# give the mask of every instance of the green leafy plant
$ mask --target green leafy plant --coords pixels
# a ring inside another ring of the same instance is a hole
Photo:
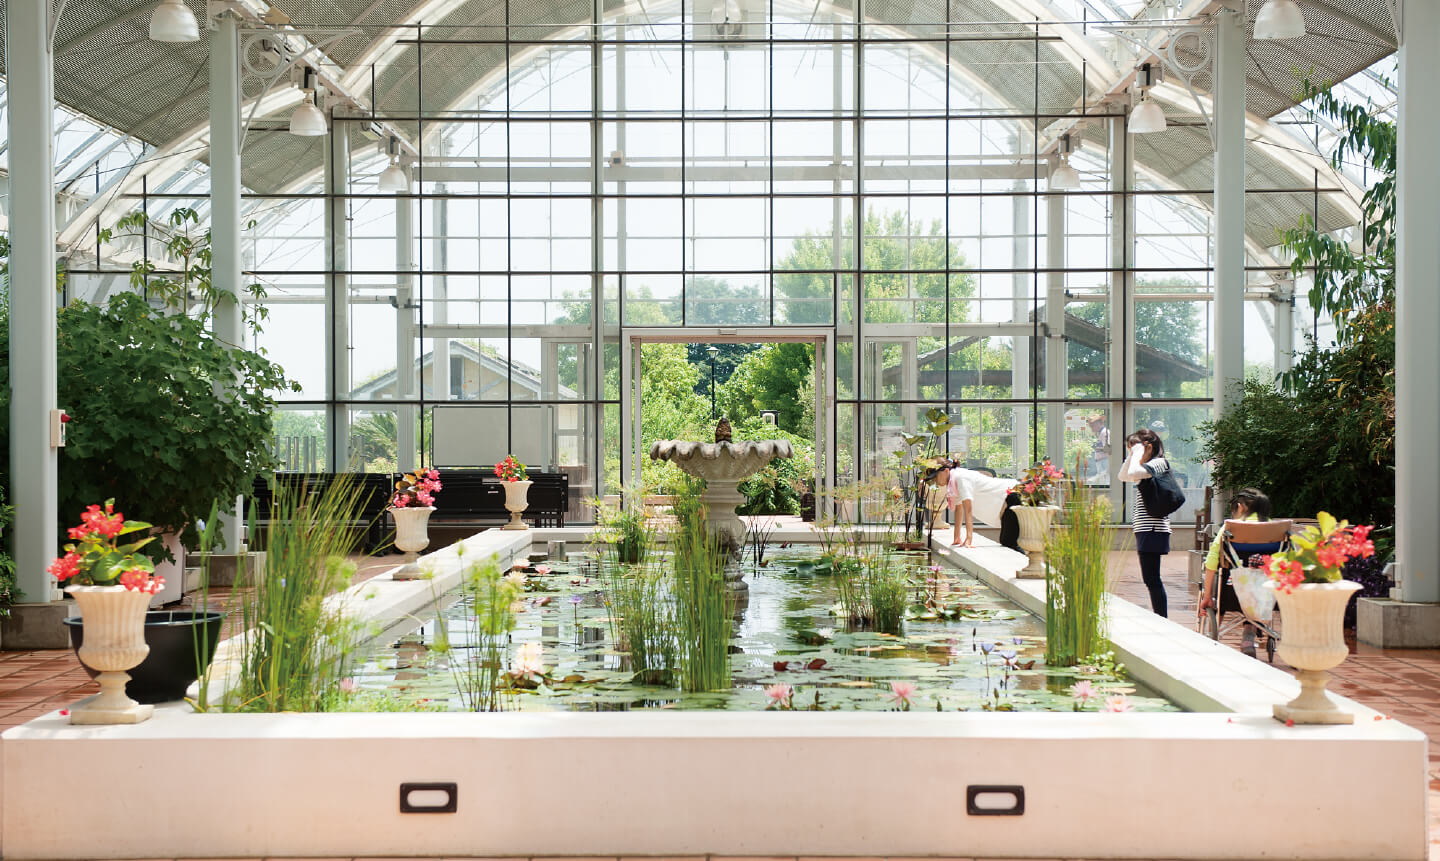
[[[939,461],[941,438],[954,427],[954,422],[944,410],[933,406],[925,413],[923,426],[919,433],[902,435],[908,449],[895,453],[898,459],[897,472],[901,477],[900,484],[904,526],[902,534],[907,538],[924,538],[926,526],[932,522],[925,508],[927,482],[924,477]]]
[[[8,533],[14,518],[14,507],[5,502],[5,490],[3,484],[0,484],[0,619],[10,616],[9,607],[19,601],[22,595],[17,586],[15,564],[12,556],[9,552]]]
[[[626,492],[622,486],[622,502],[617,508],[597,499],[593,500],[597,528],[592,533],[592,543],[601,548],[609,548],[618,563],[632,565],[639,564],[645,560],[655,542],[655,531],[639,502],[640,494]]]
[[[60,502],[63,510],[74,509],[95,498],[143,499],[149,520],[161,529],[179,531],[193,525],[217,499],[230,500],[250,489],[254,477],[271,463],[269,448],[273,393],[289,385],[280,367],[257,353],[229,346],[215,338],[203,320],[157,312],[139,295],[128,293],[115,296],[104,306],[75,302],[59,314],[58,369],[60,400],[72,416],[60,462]]]
[[[1348,327],[1358,310],[1377,305],[1392,305],[1394,300],[1396,184],[1395,179],[1398,157],[1396,124],[1374,105],[1347,103],[1335,95],[1329,86],[1307,78],[1301,79],[1300,101],[1310,101],[1310,111],[1338,129],[1338,136],[1331,162],[1339,170],[1348,157],[1363,160],[1377,177],[1361,197],[1363,243],[1358,249],[1349,238],[1319,232],[1310,216],[1302,216],[1298,226],[1282,232],[1283,245],[1292,253],[1291,269],[1296,278],[1313,273],[1309,299],[1312,307],[1333,317],[1342,344]]]
[[[1334,162],[1359,157],[1378,178],[1362,197],[1363,242],[1319,232],[1308,217],[1282,234],[1282,242],[1292,255],[1292,273],[1313,276],[1310,304],[1335,320],[1337,342],[1333,349],[1322,349],[1312,343],[1277,384],[1246,380],[1233,407],[1219,420],[1196,426],[1202,446],[1197,459],[1213,461],[1212,477],[1218,487],[1232,491],[1249,485],[1265,488],[1278,512],[1330,511],[1353,521],[1380,524],[1382,534],[1394,520],[1395,424],[1395,197],[1396,140],[1394,124],[1369,105],[1344,103],[1326,87],[1305,79],[1300,96],[1310,101],[1312,111],[1340,129]]]
[[[470,647],[460,657],[450,650],[452,668],[463,706],[470,711],[489,712],[502,710],[505,702],[502,687],[510,635],[516,625],[512,605],[521,597],[523,573],[517,577],[503,576],[497,559],[493,556],[484,560],[468,563],[462,575],[462,598],[473,626],[470,632]],[[463,555],[463,545],[457,545],[457,551]],[[444,616],[437,611],[436,620]]]
[[[114,228],[100,231],[100,242],[109,242],[119,238],[142,238],[148,236],[159,240],[167,258],[167,265],[162,266],[149,256],[135,262],[131,266],[130,284],[134,292],[157,300],[168,313],[193,316],[203,319],[210,317],[221,303],[240,300],[228,290],[214,285],[212,278],[212,235],[209,229],[201,230],[199,211],[189,207],[176,207],[170,211],[163,226],[157,228],[142,210],[129,213],[116,221]],[[263,304],[256,302],[249,305],[243,319],[256,334],[269,311]],[[263,299],[267,294],[262,284],[253,282],[241,288],[250,299]]]

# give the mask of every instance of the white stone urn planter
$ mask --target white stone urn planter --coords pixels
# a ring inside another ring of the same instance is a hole
[[[528,495],[532,482],[528,480],[502,482],[505,490],[505,509],[510,512],[511,518],[504,526],[504,530],[525,530],[529,528],[520,515],[528,508]]]
[[[406,559],[405,565],[393,575],[394,579],[415,579],[422,574],[415,562],[418,553],[429,546],[428,521],[431,514],[436,509],[432,506],[418,507],[390,508],[390,512],[396,525],[395,547],[405,553]]]
[[[144,626],[151,593],[118,586],[76,586],[65,589],[75,598],[83,622],[84,640],[78,655],[85,664],[99,672],[100,693],[77,704],[70,710],[70,723],[75,724],[134,724],[150,719],[154,706],[139,704],[125,693],[130,676],[127,671],[139,665],[151,650],[145,641]]]
[[[1272,581],[1264,585],[1275,592],[1283,622],[1283,630],[1277,651],[1284,661],[1296,668],[1301,687],[1301,694],[1289,703],[1275,705],[1273,711],[1276,719],[1301,724],[1352,724],[1354,715],[1341,709],[1325,692],[1330,670],[1342,663],[1349,654],[1343,638],[1343,615],[1349,599],[1362,586],[1352,581],[1342,581],[1300,584],[1287,594]]]
[[[1044,558],[1044,547],[1053,519],[1059,507],[1048,506],[1012,506],[1012,510],[1016,512],[1019,525],[1019,545],[1026,553],[1029,560],[1027,565],[1016,573],[1016,577],[1022,579],[1041,579],[1045,577]]]

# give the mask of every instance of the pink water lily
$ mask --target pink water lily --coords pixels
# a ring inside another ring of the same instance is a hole
[[[904,710],[909,710],[912,703],[912,699],[918,687],[913,683],[906,682],[890,682],[891,692],[890,697],[895,704]]]
[[[768,701],[767,708],[775,708],[786,709],[790,708],[793,695],[793,689],[790,685],[782,684],[767,685],[765,691]]]
[[[352,678],[346,678],[339,681],[338,686],[340,691],[345,694],[353,694],[359,691],[360,688],[357,682]]]
[[[1131,711],[1134,707],[1125,694],[1116,694],[1106,698],[1103,710],[1107,712],[1113,712],[1118,713]]]
[[[1099,693],[1095,688],[1092,682],[1088,680],[1083,680],[1076,683],[1069,688],[1070,695],[1076,700],[1083,704],[1099,697]]]

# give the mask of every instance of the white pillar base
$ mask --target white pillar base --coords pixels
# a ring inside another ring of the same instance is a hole
[[[1360,597],[1357,606],[1357,638],[1361,643],[1386,648],[1440,648],[1440,604]]]

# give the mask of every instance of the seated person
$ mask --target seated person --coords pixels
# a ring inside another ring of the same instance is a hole
[[[960,468],[951,461],[944,461],[927,476],[935,485],[947,487],[947,503],[952,513],[954,532],[952,544],[964,547],[973,547],[974,532],[973,521],[977,519],[1000,527],[999,544],[1019,552],[1019,524],[1017,515],[1010,509],[1020,503],[1019,494],[1014,492],[1015,480],[997,478],[982,471]],[[962,541],[962,522],[965,534]]]
[[[1266,521],[1270,519],[1271,503],[1266,494],[1255,488],[1243,488],[1232,497],[1230,520]],[[1220,564],[1225,533],[1222,527],[1212,542],[1204,562],[1204,580],[1200,601],[1197,607],[1197,617],[1203,617],[1204,612],[1217,605],[1214,596],[1214,579]],[[1221,578],[1218,613],[1221,618],[1228,611],[1240,611],[1239,599],[1229,581],[1229,571],[1228,566]],[[1241,652],[1251,657],[1256,657],[1256,628],[1247,622],[1243,624]]]

